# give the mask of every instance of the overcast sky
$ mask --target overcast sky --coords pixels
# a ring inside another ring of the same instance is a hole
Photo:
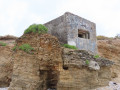
[[[66,12],[70,12],[80,16],[93,22],[97,24],[96,25],[97,35],[103,35],[111,37],[113,37],[117,34],[120,33],[120,0],[0,0],[0,36],[3,35],[10,35],[21,36],[26,28],[30,25],[34,23],[41,24],[43,24],[57,17],[58,17]]]

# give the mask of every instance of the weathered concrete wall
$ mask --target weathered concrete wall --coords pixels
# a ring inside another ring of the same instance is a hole
[[[94,23],[87,20],[76,15],[69,13],[65,13],[66,21],[67,25],[66,27],[68,32],[67,37],[68,44],[71,44],[71,41],[73,45],[77,46],[78,49],[85,50],[92,52],[94,54],[98,53],[97,52],[96,37],[96,25]],[[78,35],[78,29],[80,29],[88,31],[90,34],[90,39],[79,38]]]
[[[96,54],[97,52],[97,46],[96,48],[97,45],[95,41],[88,39],[78,38],[77,37],[75,41],[76,43],[76,47],[80,49],[81,50],[86,50],[90,53]]]
[[[48,33],[53,35],[57,37],[59,40],[60,41],[64,43],[67,43],[67,36],[66,23],[67,25],[65,18],[65,16],[63,15],[49,22],[44,24],[48,29]]]

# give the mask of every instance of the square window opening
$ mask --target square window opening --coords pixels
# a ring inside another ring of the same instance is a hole
[[[88,31],[84,30],[78,29],[78,36],[79,38],[90,39],[90,33]]]

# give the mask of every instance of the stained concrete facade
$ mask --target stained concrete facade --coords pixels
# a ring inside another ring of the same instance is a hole
[[[96,34],[96,27],[95,23],[92,22],[78,16],[68,12],[65,13],[65,14],[51,21],[44,24],[48,29],[48,33],[49,33],[57,37],[59,40],[60,41],[64,43],[68,43],[67,44],[76,46],[77,48],[81,50],[85,50],[91,53],[96,54],[97,52]]]

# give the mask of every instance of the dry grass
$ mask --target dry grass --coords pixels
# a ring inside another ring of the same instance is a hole
[[[100,36],[97,36],[97,40],[110,40],[114,38],[110,37],[107,37],[102,35],[98,35]]]

